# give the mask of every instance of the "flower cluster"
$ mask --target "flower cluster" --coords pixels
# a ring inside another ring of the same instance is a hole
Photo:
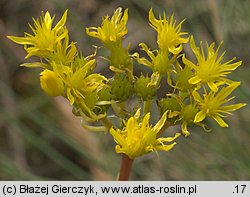
[[[65,11],[62,17],[57,24],[53,27],[54,15],[52,18],[49,12],[43,13],[41,17],[37,20],[33,19],[34,23],[34,27],[30,26],[31,29],[34,35],[25,32],[24,37],[7,36],[8,38],[17,43],[24,45],[24,49],[26,50],[27,54],[26,58],[33,56],[39,57],[41,62],[25,63],[20,66],[33,67],[40,67],[44,70],[40,74],[40,81],[41,87],[48,96],[63,96],[67,99],[77,112],[87,119],[96,120],[105,116],[105,113],[99,114],[94,113],[94,110],[101,108],[97,105],[98,99],[98,93],[107,80],[104,76],[92,72],[96,65],[96,61],[93,54],[87,57],[84,57],[78,52],[74,42],[69,43],[69,38],[68,31],[65,25],[68,11]]]
[[[117,153],[122,153],[133,159],[139,156],[160,150],[167,151],[173,148],[180,133],[168,134],[167,127],[175,125],[181,125],[182,133],[186,136],[190,135],[188,127],[195,124],[206,128],[205,119],[212,118],[222,127],[229,127],[223,119],[226,115],[246,105],[242,103],[234,104],[228,102],[234,99],[230,95],[240,84],[229,79],[228,75],[243,63],[234,59],[224,61],[225,52],[219,55],[220,46],[215,49],[215,43],[197,46],[193,37],[186,32],[182,31],[183,20],[178,24],[173,15],[168,18],[165,13],[157,18],[154,14],[152,8],[149,12],[149,17],[150,26],[156,31],[158,48],[152,50],[144,43],[138,44],[148,57],[143,57],[141,52],[130,54],[128,46],[124,46],[123,41],[128,31],[126,26],[128,19],[128,8],[124,12],[119,7],[112,16],[105,16],[100,27],[92,27],[86,28],[87,35],[99,39],[104,47],[109,51],[110,55],[106,59],[110,69],[113,73],[113,77],[108,78],[98,73],[94,73],[94,69],[97,65],[96,53],[85,57],[77,51],[75,42],[70,42],[68,31],[65,25],[68,11],[65,12],[57,24],[53,27],[54,15],[52,18],[49,12],[43,13],[38,20],[33,19],[34,26],[29,25],[32,33],[25,33],[23,37],[7,36],[13,41],[24,46],[27,53],[26,59],[34,55],[40,58],[40,62],[25,63],[20,66],[33,67],[41,67],[40,79],[41,87],[48,96],[64,96],[72,106],[74,114],[83,118],[83,127],[96,131],[109,131],[117,144],[115,149]],[[135,76],[133,70],[135,60],[139,64],[149,67],[153,74],[143,73],[139,76]],[[154,99],[157,104],[160,115],[156,124],[150,123],[151,107]],[[197,60],[194,62],[187,58],[183,49],[184,44],[189,44]],[[160,87],[170,90],[164,98],[159,98],[157,93]],[[93,121],[102,121],[103,126],[91,126],[86,123]],[[111,121],[110,117],[116,117],[115,121]],[[138,102],[129,106],[128,102],[133,103]]]

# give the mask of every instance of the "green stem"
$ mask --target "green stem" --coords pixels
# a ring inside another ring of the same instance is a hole
[[[150,100],[144,101],[143,104],[143,116],[145,116],[149,111],[150,113],[150,110],[152,103],[153,100],[152,99]]]
[[[113,125],[109,120],[107,117],[105,117],[101,119],[101,121],[108,131],[109,131],[112,126],[113,128]]]
[[[107,127],[105,126],[94,126],[88,125],[82,122],[82,124],[81,124],[83,128],[89,131],[98,132],[103,132],[107,130]]]
[[[124,106],[124,102],[120,102],[122,103],[115,103],[111,104],[112,108],[118,117],[122,118],[122,119],[126,117],[127,114],[124,108],[126,108]]]

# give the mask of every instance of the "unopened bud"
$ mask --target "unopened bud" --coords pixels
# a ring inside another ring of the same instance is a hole
[[[193,122],[196,114],[197,114],[198,110],[198,108],[196,108],[196,106],[192,104],[191,104],[184,106],[184,108],[182,110],[181,114],[183,118],[184,121],[188,123],[189,123]]]
[[[114,78],[114,79],[111,86],[111,93],[115,100],[123,101],[129,98],[130,94],[131,94],[132,86],[131,81],[129,81],[127,77],[123,75],[116,75]]]
[[[50,70],[46,69],[40,73],[40,83],[41,87],[45,93],[49,96],[53,96],[54,97],[62,95],[64,92],[64,85],[62,79],[54,72]]]
[[[138,97],[141,97],[144,101],[153,99],[154,95],[155,97],[156,86],[147,85],[149,84],[151,80],[148,76],[144,77],[145,76],[141,75],[140,78],[137,79],[135,83],[135,91]]]

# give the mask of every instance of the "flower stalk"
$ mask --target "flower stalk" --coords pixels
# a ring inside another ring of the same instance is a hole
[[[143,113],[144,117],[149,111],[150,113],[150,110],[152,103],[153,100],[146,100],[148,101],[144,101],[143,109]]]
[[[133,159],[130,159],[126,154],[122,154],[121,163],[120,170],[119,174],[118,181],[128,181],[131,173],[133,161]]]

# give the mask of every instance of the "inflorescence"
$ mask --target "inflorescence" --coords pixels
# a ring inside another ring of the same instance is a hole
[[[184,21],[177,23],[173,15],[168,18],[165,14],[156,18],[151,8],[148,19],[151,27],[157,32],[157,49],[152,50],[144,43],[138,44],[148,57],[143,57],[138,53],[131,54],[128,46],[124,47],[123,41],[128,32],[126,25],[128,20],[128,8],[124,11],[118,7],[113,15],[104,17],[100,26],[86,28],[87,35],[100,40],[103,47],[110,51],[110,55],[106,59],[114,77],[108,78],[102,74],[93,72],[98,63],[96,52],[86,57],[77,50],[76,43],[71,41],[65,24],[68,11],[64,12],[63,16],[54,27],[53,23],[55,16],[51,17],[49,12],[43,13],[38,20],[33,19],[34,25],[28,25],[33,33],[24,33],[24,37],[7,36],[16,43],[23,45],[27,54],[26,58],[33,56],[39,57],[39,62],[25,63],[20,66],[33,68],[40,67],[42,70],[40,74],[40,81],[41,87],[46,94],[53,97],[62,96],[67,99],[72,107],[72,112],[77,116],[81,116],[83,120],[82,126],[90,130],[110,132],[117,144],[115,148],[117,153],[124,153],[131,159],[157,150],[167,151],[173,148],[176,143],[175,139],[182,134],[177,133],[173,136],[168,136],[167,127],[180,124],[184,136],[190,135],[190,126],[198,125],[206,129],[205,118],[212,118],[222,127],[229,127],[224,119],[228,114],[246,105],[242,103],[234,104],[228,102],[235,98],[230,95],[241,83],[233,81],[228,78],[229,74],[242,64],[241,60],[236,62],[234,58],[225,62],[225,52],[219,55],[221,44],[216,48],[215,43],[197,46],[194,37],[182,31],[182,25]],[[150,122],[152,102],[156,101],[160,115],[156,124]],[[136,63],[150,68],[152,72],[135,76],[133,70]],[[196,59],[195,63],[189,59],[183,50],[183,44],[189,44]],[[166,88],[171,90],[162,98],[158,98],[157,93],[164,80]],[[104,126],[92,126],[88,124],[97,121],[102,122]],[[138,103],[128,107],[128,101]]]

